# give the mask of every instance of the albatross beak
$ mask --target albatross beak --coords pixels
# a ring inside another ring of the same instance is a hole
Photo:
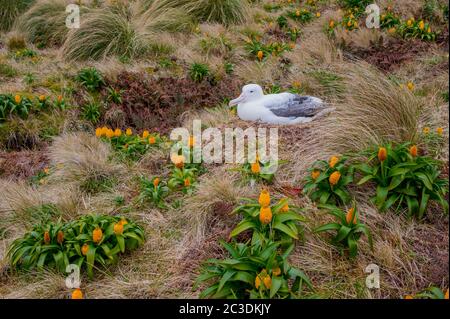
[[[230,107],[237,105],[241,103],[245,100],[245,96],[246,95],[242,94],[237,98],[235,99],[230,101],[229,104]]]

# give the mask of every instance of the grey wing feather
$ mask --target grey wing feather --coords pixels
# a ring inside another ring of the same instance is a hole
[[[278,103],[274,105],[269,105],[267,106],[276,116],[281,117],[312,117],[327,108],[327,107],[320,99],[308,96],[302,96],[295,94],[289,94],[287,99],[286,97],[282,103]]]

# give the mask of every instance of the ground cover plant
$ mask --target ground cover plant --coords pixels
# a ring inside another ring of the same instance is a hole
[[[365,9],[372,1],[340,0],[270,0],[248,1],[226,0],[130,0],[126,1],[0,0],[0,298],[112,298],[225,298],[448,299],[449,275],[448,177],[449,172],[448,75],[448,3],[442,0],[378,1],[381,28],[368,28]],[[240,94],[244,84],[259,84],[266,95],[288,92],[321,98],[333,111],[310,122],[291,125],[272,125],[240,120],[238,108],[227,105]],[[220,131],[247,129],[278,129],[277,171],[266,173],[271,164],[262,157],[246,158],[244,162],[208,161],[205,153],[193,163],[195,149],[205,150]],[[81,265],[81,285],[76,290],[65,286],[67,264]],[[67,28],[68,3],[80,5],[80,28]],[[380,268],[380,288],[368,288],[366,266],[374,264]],[[175,128],[186,128],[187,140],[170,139]],[[201,137],[192,122],[200,119]]]

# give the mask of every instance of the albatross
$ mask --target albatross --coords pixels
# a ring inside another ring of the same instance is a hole
[[[256,84],[248,84],[243,87],[241,95],[237,98],[229,102],[229,107],[237,105],[237,114],[242,120],[249,121],[258,121],[270,124],[291,124],[306,123],[326,114],[333,110],[326,105],[321,99],[309,96],[303,96],[286,92],[277,94],[271,94],[265,95],[261,87]]]

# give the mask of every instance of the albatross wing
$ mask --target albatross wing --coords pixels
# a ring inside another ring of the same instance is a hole
[[[274,94],[265,96],[264,106],[270,110],[274,114],[279,117],[290,117],[288,118],[297,117],[312,117],[316,115],[320,112],[327,108],[321,99],[309,96],[301,96],[296,94],[286,93],[282,93],[280,94]]]

